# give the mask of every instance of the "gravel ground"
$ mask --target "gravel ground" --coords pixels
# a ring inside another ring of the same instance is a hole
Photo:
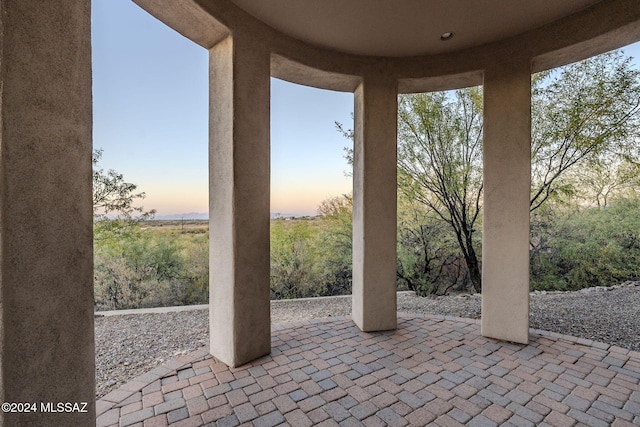
[[[96,316],[95,322],[96,344],[96,368],[97,396],[101,397],[138,375],[178,355],[185,354],[206,345],[208,341],[208,311],[200,309],[180,312],[107,316]],[[621,285],[605,288],[590,288],[575,292],[532,292],[530,300],[530,327],[576,336],[617,345],[640,352],[640,282],[628,282]],[[420,298],[411,293],[399,293],[398,298],[398,312],[446,315],[476,319],[480,317],[481,295],[464,295]],[[273,324],[314,318],[351,315],[350,296],[304,300],[272,301],[271,314]]]

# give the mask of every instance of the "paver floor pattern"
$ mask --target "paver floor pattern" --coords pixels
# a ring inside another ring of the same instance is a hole
[[[517,426],[623,426],[640,425],[640,353],[587,340],[541,331],[531,331],[529,345],[518,345],[481,337],[478,321],[437,316],[400,315],[397,331],[362,333],[348,317],[314,320],[273,326],[271,354],[239,368],[229,368],[201,350],[171,361],[144,374],[105,396],[97,402],[97,426],[143,427],[160,426],[309,426],[403,426],[407,425],[476,426],[512,425]]]

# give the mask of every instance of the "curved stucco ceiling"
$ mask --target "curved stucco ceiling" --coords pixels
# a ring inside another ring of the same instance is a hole
[[[447,89],[482,84],[483,70],[517,62],[529,62],[532,72],[553,68],[635,42],[640,40],[640,0],[186,0],[178,1],[156,0],[133,0],[153,15],[191,40],[209,49],[230,35],[249,40],[256,50],[266,50],[271,56],[271,76],[292,82],[332,90],[353,91],[365,75],[382,75],[397,79],[399,92],[415,92]],[[454,32],[454,37],[446,42],[439,39],[444,32]]]
[[[239,7],[269,26],[295,39],[330,50],[356,55],[398,57],[442,54],[485,44],[517,35],[555,21],[584,9],[599,2],[601,0],[319,0],[231,0]],[[441,35],[448,32],[455,33],[451,40],[441,41]]]

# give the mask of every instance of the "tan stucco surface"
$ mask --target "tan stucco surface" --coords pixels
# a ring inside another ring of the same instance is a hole
[[[488,41],[480,45],[462,46],[445,52],[417,55],[392,54],[376,56],[346,53],[306,42],[271,27],[245,11],[230,0],[187,0],[181,3],[179,12],[172,13],[163,0],[133,0],[165,23],[206,48],[220,39],[219,33],[245,32],[268,46],[273,57],[271,75],[292,82],[321,88],[354,92],[359,78],[372,70],[383,70],[389,76],[397,79],[400,93],[430,91],[482,84],[481,71],[494,64],[518,56],[530,59],[533,72],[563,65],[640,40],[640,3],[636,0],[602,0],[598,2],[573,2],[574,8],[566,8],[564,12],[576,12],[563,17],[561,13],[555,15],[555,20],[534,28],[523,24],[520,30],[512,29],[505,38]],[[202,21],[214,22],[206,28],[207,36],[194,37],[194,28],[202,27]],[[503,10],[495,5],[490,13],[501,14]],[[289,10],[285,8],[279,10],[283,16],[288,16]],[[307,73],[300,73],[300,67],[307,67]],[[190,6],[185,14],[185,4]],[[380,30],[372,27],[372,33]],[[369,13],[365,8],[363,14]]]
[[[362,331],[375,331],[395,329],[397,324],[396,303],[396,214],[397,210],[396,177],[397,90],[395,81],[381,76],[369,76],[356,88],[354,113],[355,129],[353,176],[353,267],[352,318]]]
[[[270,196],[270,156],[269,133],[270,89],[268,52],[245,37],[227,38],[212,49],[210,55],[211,108],[210,113],[210,242],[211,246],[210,309],[211,353],[229,366],[237,366],[270,352],[270,314],[269,293],[270,267],[269,218]]]
[[[38,407],[36,413],[0,413],[0,425],[13,426],[88,426],[95,421],[93,299],[91,137],[92,112],[91,97],[90,7],[89,1],[63,0],[52,2],[25,1],[0,2],[1,47],[0,68],[1,95],[0,160],[0,309],[2,322],[0,349],[0,402],[35,402]],[[87,413],[47,413],[40,410],[40,402],[88,402]]]
[[[530,67],[527,61],[502,65],[486,71],[484,77],[483,183],[482,300],[482,312],[481,329],[484,336],[522,343],[528,343],[529,325],[529,222],[531,134],[531,101]]]
[[[515,4],[498,0],[469,1],[465,0],[325,0],[317,2],[308,2],[296,0],[231,0],[237,5],[252,16],[289,37],[329,50],[363,56],[379,56],[394,57],[431,55],[462,50],[501,40],[548,24],[560,18],[580,11],[598,2],[600,0],[565,0],[559,1],[529,0]],[[442,41],[441,35],[448,32],[454,32],[453,39]]]

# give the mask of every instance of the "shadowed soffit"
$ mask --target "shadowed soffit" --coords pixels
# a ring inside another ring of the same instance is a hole
[[[291,37],[330,50],[358,55],[395,57],[443,54],[501,40],[537,28],[584,9],[599,2],[600,0],[383,0],[324,0],[320,1],[302,0],[230,0],[258,20]],[[440,40],[444,33],[453,33],[453,37],[447,41]]]
[[[339,91],[353,91],[364,75],[382,73],[398,79],[398,90],[403,93],[450,89],[482,83],[482,69],[514,59],[531,61],[533,72],[556,67],[632,43],[640,40],[640,0],[186,0],[178,1],[156,0],[132,0],[150,13],[191,40],[208,49],[233,32],[248,34],[271,52],[271,75],[290,82]],[[453,32],[453,37],[443,41],[441,35]]]

